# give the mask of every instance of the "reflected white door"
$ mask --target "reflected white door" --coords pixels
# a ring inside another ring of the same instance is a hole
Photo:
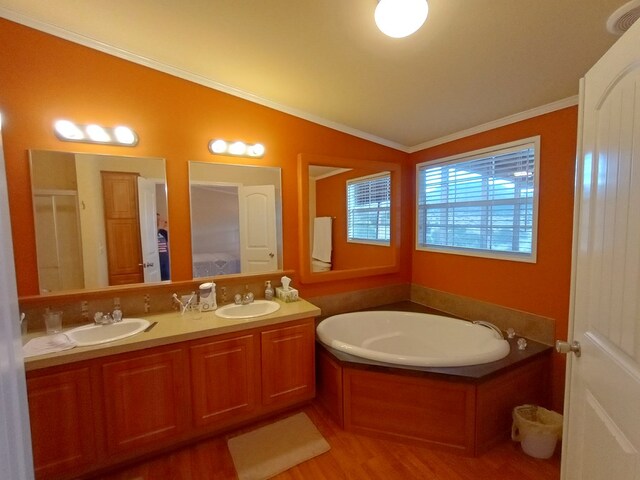
[[[143,267],[144,283],[157,282],[161,282],[160,264],[158,246],[158,242],[157,213],[155,183],[142,177],[138,177],[138,203]]]
[[[276,226],[275,189],[274,185],[262,185],[258,186],[247,186],[239,188],[240,245],[241,249],[241,273],[249,273],[275,271],[278,265],[276,235]]]
[[[640,297],[640,22],[637,22],[586,75],[581,88],[582,135],[579,143],[578,180],[572,292],[572,309],[570,331],[583,350],[581,356],[570,355],[568,361],[568,385],[565,406],[565,429],[562,472],[562,479],[624,480],[640,478]]]

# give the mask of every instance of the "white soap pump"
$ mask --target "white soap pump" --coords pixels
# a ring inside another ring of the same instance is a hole
[[[264,294],[266,300],[272,300],[274,295],[274,291],[272,287],[270,279],[266,281],[266,286]]]

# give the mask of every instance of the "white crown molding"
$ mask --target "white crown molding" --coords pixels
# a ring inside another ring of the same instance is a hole
[[[316,116],[269,100],[239,89],[223,84],[194,73],[130,52],[48,23],[40,21],[10,10],[4,7],[0,7],[0,16],[9,20],[52,35],[132,62],[228,94],[311,122],[325,127],[407,153],[407,146],[355,129],[351,127]]]
[[[416,145],[407,149],[407,153],[414,153],[432,147],[480,133],[522,121],[555,111],[569,107],[574,106],[578,104],[579,96],[575,95],[567,98],[518,113],[464,130]]]

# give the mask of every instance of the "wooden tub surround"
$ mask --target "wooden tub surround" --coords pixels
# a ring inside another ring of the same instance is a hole
[[[327,347],[319,343],[316,348],[317,396],[319,402],[343,428],[348,431],[437,447],[469,456],[477,456],[509,436],[511,429],[511,412],[514,406],[528,403],[549,406],[548,383],[552,347],[530,341],[525,351],[518,350],[515,340],[510,340],[511,352],[505,359],[485,364],[463,367],[434,368],[391,365],[359,358]]]

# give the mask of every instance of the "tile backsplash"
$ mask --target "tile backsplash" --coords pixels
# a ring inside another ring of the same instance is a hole
[[[92,322],[95,312],[112,312],[118,303],[125,317],[133,317],[150,314],[167,312],[179,308],[172,298],[173,292],[179,296],[190,295],[202,283],[213,280],[216,284],[216,298],[219,305],[232,302],[236,293],[243,293],[248,288],[258,298],[264,298],[265,281],[269,280],[275,285],[280,285],[280,279],[283,274],[293,277],[293,272],[287,271],[283,273],[242,276],[230,276],[218,279],[201,279],[189,281],[149,285],[129,285],[125,287],[112,287],[108,289],[91,291],[83,291],[19,298],[20,311],[25,314],[28,332],[45,330],[43,316],[47,309],[63,311],[63,327],[67,328],[76,325]]]

